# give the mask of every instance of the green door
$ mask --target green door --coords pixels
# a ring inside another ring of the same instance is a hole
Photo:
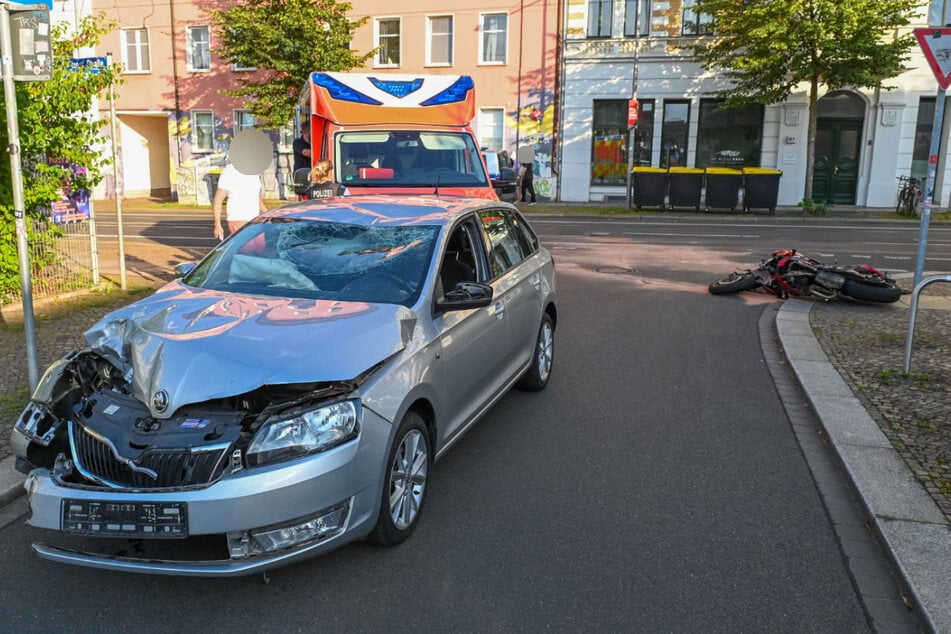
[[[836,204],[851,205],[855,204],[859,166],[860,146],[863,124],[862,119],[818,119],[817,124],[813,181],[813,201]]]

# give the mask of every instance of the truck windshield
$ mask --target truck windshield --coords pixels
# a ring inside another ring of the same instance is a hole
[[[337,180],[348,187],[423,187],[428,188],[441,187],[490,187],[479,149],[469,134],[441,131],[341,131],[335,137]]]

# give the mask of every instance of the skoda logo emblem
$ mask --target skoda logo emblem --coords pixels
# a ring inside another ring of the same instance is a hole
[[[164,413],[168,407],[169,403],[169,395],[164,389],[155,393],[152,400],[152,408],[158,413]]]

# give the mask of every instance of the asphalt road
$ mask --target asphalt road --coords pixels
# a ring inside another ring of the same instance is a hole
[[[560,300],[555,369],[549,388],[540,394],[510,393],[434,467],[426,510],[414,537],[396,549],[384,550],[360,544],[270,574],[269,586],[258,577],[229,580],[170,579],[101,572],[37,560],[28,545],[47,536],[17,520],[0,530],[0,604],[5,628],[21,631],[195,630],[218,631],[343,629],[349,631],[870,631],[870,625],[846,561],[765,364],[756,329],[768,297],[714,298],[705,291],[712,279],[775,248],[795,246],[812,255],[871,256],[914,257],[915,245],[902,244],[901,229],[817,228],[764,222],[693,225],[679,220],[640,222],[536,219],[533,223],[556,258]],[[199,240],[202,220],[166,218],[140,232],[152,240]]]

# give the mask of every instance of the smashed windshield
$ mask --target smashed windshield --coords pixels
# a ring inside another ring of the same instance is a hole
[[[344,131],[335,136],[337,181],[349,187],[489,187],[480,152],[471,135],[459,132],[432,131]]]
[[[419,295],[427,273],[439,227],[423,225],[403,226],[368,226],[312,220],[273,218],[247,225],[211,253],[184,279],[184,283],[200,288],[259,295],[411,305]]]

